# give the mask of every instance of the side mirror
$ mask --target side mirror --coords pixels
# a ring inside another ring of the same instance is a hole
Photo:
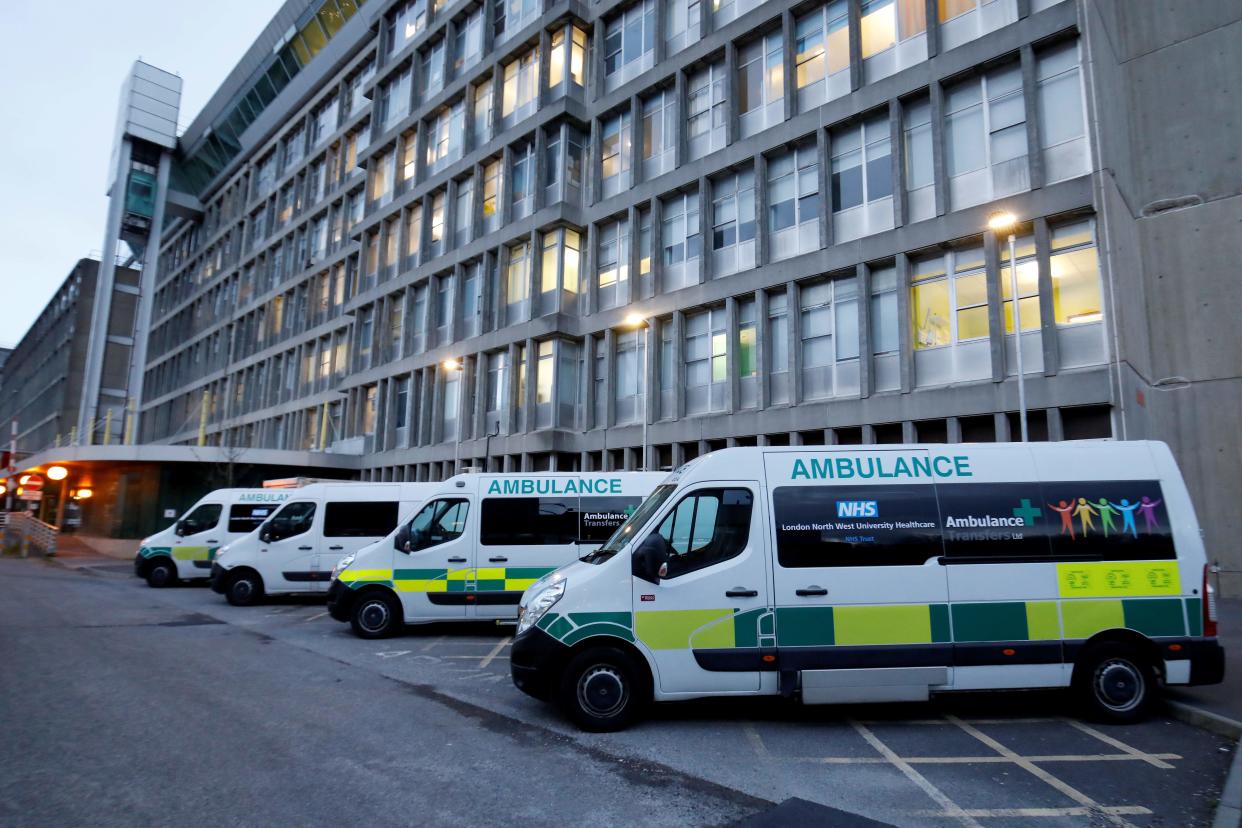
[[[266,543],[272,542],[272,535],[270,527],[263,527],[259,533],[259,538],[261,542]]]
[[[181,537],[185,536],[186,532],[186,524],[184,520],[179,520],[175,525],[174,531],[177,536]]]
[[[393,546],[398,551],[407,553],[411,551],[411,533],[408,523],[399,528],[394,539]]]
[[[669,554],[666,540],[657,533],[652,533],[637,547],[632,557],[632,572],[633,576],[648,582],[659,585],[661,578],[667,577]]]
[[[407,542],[407,547],[406,551],[417,551],[427,547],[429,534],[427,529],[411,530]]]

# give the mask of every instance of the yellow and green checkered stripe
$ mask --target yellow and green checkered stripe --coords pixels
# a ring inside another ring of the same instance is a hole
[[[540,619],[537,626],[562,643],[571,646],[586,638],[596,636],[614,636],[633,643],[634,639],[632,614],[627,612],[588,612],[562,614],[548,613]]]
[[[399,592],[476,592],[523,591],[555,568],[549,567],[508,567],[504,568],[473,568],[457,569],[435,568],[397,569],[345,569],[340,576],[340,580],[355,589],[372,584],[380,584],[390,587]]]
[[[151,558],[159,556],[167,556],[179,561],[213,561],[219,547],[195,546],[182,546],[175,549],[171,547],[140,547],[140,555],[145,558]]]

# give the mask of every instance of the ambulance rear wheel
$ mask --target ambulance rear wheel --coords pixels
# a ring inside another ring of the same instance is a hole
[[[255,605],[263,596],[264,590],[261,578],[256,572],[244,570],[232,576],[226,592],[226,598],[231,605],[241,607]]]
[[[356,600],[350,617],[352,631],[362,639],[377,639],[389,637],[397,631],[403,622],[400,605],[392,596],[382,592],[375,591],[362,595]]]
[[[1133,643],[1121,641],[1108,641],[1094,645],[1082,655],[1075,671],[1074,689],[1087,715],[1097,720],[1116,723],[1132,723],[1144,719],[1155,701],[1158,690],[1158,678],[1147,653]]]
[[[153,588],[161,588],[171,586],[177,582],[177,573],[175,565],[172,560],[165,557],[154,558],[148,565],[145,577],[149,586]]]
[[[559,701],[569,718],[583,730],[590,732],[613,732],[622,730],[635,721],[650,698],[650,691],[642,669],[631,655],[615,647],[595,647],[577,654],[566,667],[559,695]]]

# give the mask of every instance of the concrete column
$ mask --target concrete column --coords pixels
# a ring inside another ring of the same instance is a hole
[[[629,171],[630,175],[629,186],[632,188],[642,181],[642,100],[636,95],[632,95],[629,100],[630,126],[630,144]]]
[[[857,263],[856,268],[857,304],[859,345],[860,397],[865,399],[874,393],[874,377],[871,334],[871,316],[870,312],[871,302],[871,276],[870,267],[865,263]]]
[[[738,102],[740,98],[738,86],[738,72],[739,64],[737,47],[731,39],[725,45],[726,102],[727,114],[725,126],[726,134],[726,145],[732,145],[740,138],[740,118],[738,108]]]
[[[598,418],[595,408],[594,390],[595,386],[595,349],[596,335],[588,333],[584,336],[582,344],[583,352],[583,367],[582,382],[585,392],[583,411],[583,431],[588,432],[596,427]]]
[[[1005,358],[1005,332],[998,238],[995,233],[989,231],[984,233],[984,242],[988,304],[989,331],[992,371],[993,382],[1004,382],[1006,369]]]
[[[789,120],[797,114],[796,58],[795,19],[792,11],[786,8],[782,15],[783,92],[784,93],[783,120]]]
[[[1046,408],[1046,419],[1049,441],[1060,441],[1065,439],[1064,434],[1063,422],[1060,409],[1054,406]]]
[[[699,231],[701,239],[701,252],[697,284],[705,284],[713,277],[711,265],[711,230],[713,217],[712,212],[712,183],[710,178],[703,176],[698,179]]]
[[[874,425],[869,423],[861,425],[861,437],[863,445],[872,445],[876,444],[876,437]]]
[[[1008,442],[1012,441],[1012,436],[1007,412],[1003,411],[993,413],[994,420],[995,438],[997,442]]]
[[[584,248],[581,252],[581,263],[579,288],[580,292],[580,312],[583,317],[589,316],[598,310],[598,229],[596,223],[592,222],[587,225],[584,237]]]
[[[628,239],[626,259],[620,263],[626,267],[628,278],[623,289],[623,302],[628,305],[644,298],[639,283],[640,260],[639,239],[640,214],[637,205],[628,208],[626,219],[626,228]]]
[[[540,30],[538,44],[538,62],[536,100],[536,112],[547,103],[551,48],[551,35],[546,28]],[[540,186],[543,179],[538,179]],[[567,65],[564,72],[568,73]]]
[[[767,177],[767,165],[766,158],[761,152],[754,156],[753,165],[754,195],[756,234],[756,266],[760,267],[768,263],[770,258],[769,243]]]
[[[1030,0],[1016,0],[1017,12],[1018,19],[1023,19],[1029,17],[1031,13],[1031,5]]]
[[[602,198],[602,128],[598,118],[593,118],[591,122],[588,138],[587,157],[584,167],[584,180],[583,185],[587,206],[597,204]]]
[[[689,114],[688,109],[688,78],[685,69],[683,69],[676,72],[675,81],[676,109],[679,121],[679,127],[676,131],[675,154],[674,167],[678,168],[686,164],[688,160],[688,143],[687,126]],[[701,13],[701,20],[705,20],[708,16],[708,10],[704,9]]]
[[[542,314],[540,308],[541,299],[540,284],[542,273],[542,251],[540,233],[536,230],[531,230],[528,240],[531,252],[531,263],[529,270],[527,291],[529,298],[529,318],[533,320]]]
[[[672,338],[673,362],[675,378],[673,383],[674,395],[673,417],[679,420],[685,417],[686,396],[685,392],[686,384],[686,377],[684,345],[685,333],[685,316],[683,311],[678,310],[673,313],[673,334]]]
[[[902,439],[905,444],[914,443],[918,441],[917,432],[915,425],[912,421],[906,420],[902,422]]]
[[[500,201],[499,210],[501,218],[500,222],[501,226],[509,224],[512,220],[513,184],[512,186],[513,152],[511,146],[507,144],[503,148],[501,157],[502,171],[498,197]],[[423,222],[426,223],[426,215]]]
[[[519,347],[517,343],[510,343],[508,347],[505,386],[502,392],[503,402],[501,416],[502,434],[514,434],[517,430],[517,421],[519,378]]]
[[[537,373],[538,365],[538,344],[534,339],[528,338],[525,344],[526,366],[526,384],[524,405],[526,413],[525,432],[534,432],[537,417],[536,406]],[[524,451],[524,466],[527,461],[527,453]]]
[[[444,239],[443,248],[445,252],[453,249],[457,229],[456,212],[455,208],[458,188],[458,183],[455,179],[451,179],[446,183],[445,194],[445,215],[443,231]]]
[[[1032,45],[1027,43],[1020,48],[1020,57],[1028,154],[1028,171],[1031,190],[1039,189],[1044,185],[1045,173],[1042,152],[1042,129],[1038,119],[1036,62]],[[1019,0],[1021,6],[1024,0]]]
[[[665,16],[667,12],[668,0],[655,0],[655,19],[653,37],[654,41],[653,60],[653,65],[659,66],[666,56],[666,31]]]
[[[801,337],[800,302],[800,288],[796,282],[792,281],[786,284],[787,305],[788,353],[790,357],[790,405],[799,405],[803,400]]]
[[[545,129],[540,128],[535,130],[533,175],[534,185],[534,204],[533,213],[546,206],[545,185],[547,180],[546,159],[547,138]],[[544,66],[547,61],[540,61],[540,67]]]
[[[659,392],[657,380],[657,362],[659,353],[660,331],[657,320],[648,319],[648,327],[640,331],[644,349],[639,367],[642,372],[642,422],[649,424],[657,422],[656,410],[657,396]],[[654,443],[650,448],[650,463],[656,466]]]
[[[820,248],[824,249],[832,246],[834,233],[832,218],[833,209],[831,194],[831,144],[828,131],[822,127],[816,130],[816,148],[818,160],[818,182],[819,192],[823,208],[823,213],[820,223]]]
[[[961,423],[959,418],[955,416],[951,416],[946,419],[946,439],[949,444],[962,443],[962,436]]]
[[[850,58],[849,62],[850,68],[851,91],[856,91],[861,88],[864,82],[861,49],[861,23],[860,0],[848,0],[848,35]]]
[[[141,433],[142,411],[139,404],[142,400],[147,363],[148,343],[155,292],[155,285],[159,277],[159,252],[161,248],[167,190],[171,167],[171,154],[161,152],[157,175],[156,200],[140,282],[140,292],[135,312],[134,333],[127,390],[129,397],[133,402],[133,419],[131,427],[136,440]]]
[[[756,364],[758,368],[758,378],[757,410],[762,411],[769,407],[771,394],[769,386],[771,373],[767,342],[769,335],[768,304],[767,292],[763,289],[755,290],[754,297],[756,311]]]
[[[891,151],[890,156],[893,187],[893,199],[894,227],[904,226],[908,219],[907,188],[906,183],[904,131],[902,127],[903,115],[903,107],[900,98],[892,98],[889,103],[890,141]]]
[[[929,60],[939,54],[939,33],[938,4],[937,0],[925,0],[926,37]]]
[[[725,354],[727,382],[726,380],[727,397],[725,401],[725,412],[732,414],[737,410],[737,403],[739,399],[739,380],[736,369],[737,361],[736,355],[738,338],[737,323],[737,303],[735,297],[728,297],[725,301],[725,329],[727,346]]]
[[[1049,225],[1045,218],[1041,217],[1034,220],[1034,233],[1038,274],[1038,284],[1044,371],[1044,376],[1055,376],[1059,370],[1059,344],[1056,327],[1050,261],[1051,246]]]
[[[933,161],[933,187],[935,210],[937,216],[944,216],[949,211],[949,199],[947,169],[945,157],[944,106],[944,91],[942,86],[937,80],[930,84],[929,91]]]
[[[616,356],[616,333],[610,328],[603,331],[604,343],[604,366],[603,370],[604,390],[604,409],[599,426],[609,428],[616,422],[615,403],[615,390],[616,372],[615,368]]]
[[[654,297],[662,293],[664,270],[662,242],[662,227],[663,203],[660,198],[652,198],[650,202],[651,222],[651,260],[652,274],[651,279]],[[634,238],[638,237],[636,233]]]

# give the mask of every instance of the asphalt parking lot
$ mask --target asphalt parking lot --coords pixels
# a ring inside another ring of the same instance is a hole
[[[470,718],[504,745],[526,733],[556,743],[572,744],[624,774],[640,766],[645,774],[667,774],[670,785],[737,794],[740,812],[714,810],[686,821],[720,822],[796,798],[900,826],[1208,825],[1235,747],[1231,741],[1160,715],[1134,727],[1094,725],[1070,716],[1065,697],[1056,693],[971,694],[944,698],[925,704],[807,708],[777,700],[714,700],[659,706],[650,719],[620,735],[579,734],[552,708],[523,695],[509,681],[508,652],[513,628],[488,623],[415,627],[402,636],[378,642],[358,640],[315,599],[280,599],[254,608],[233,608],[203,586],[186,586],[156,592],[128,574],[127,565],[108,564],[64,575],[98,582],[111,599],[175,613],[185,620],[186,635],[197,625],[221,623],[274,644],[403,684],[412,693]],[[48,567],[39,562],[12,562],[9,566]],[[635,810],[634,824],[651,821]]]

